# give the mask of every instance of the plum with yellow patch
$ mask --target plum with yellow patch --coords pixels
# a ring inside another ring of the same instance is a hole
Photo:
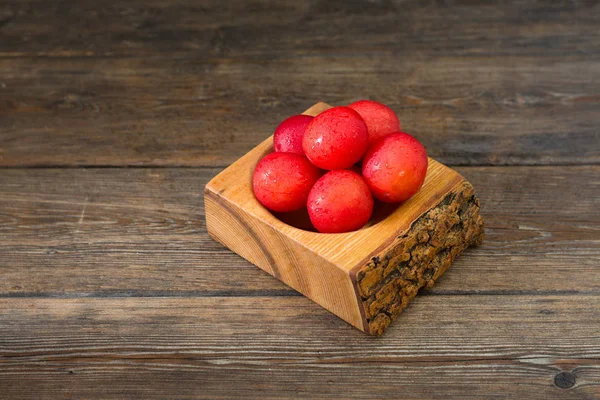
[[[363,159],[362,174],[374,196],[381,201],[389,203],[396,203],[404,201],[413,196],[422,186],[427,172],[428,160],[426,151],[422,144],[415,138],[407,133],[399,132],[382,137],[372,145]]]

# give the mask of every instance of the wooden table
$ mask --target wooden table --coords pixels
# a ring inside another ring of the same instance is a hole
[[[425,1],[295,1],[151,0],[71,1],[3,0],[0,9],[0,399],[211,398],[594,399],[600,398],[600,13],[598,1],[549,2]],[[389,104],[399,115],[404,129],[421,139],[432,157],[455,168],[473,183],[481,200],[487,235],[484,246],[467,251],[433,289],[423,292],[381,338],[368,337],[208,238],[202,196],[204,183],[271,133],[278,122],[320,100],[337,105],[369,97]]]

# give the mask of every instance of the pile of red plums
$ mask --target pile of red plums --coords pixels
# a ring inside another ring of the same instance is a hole
[[[274,135],[274,152],[266,156],[257,164],[253,177],[253,190],[256,197],[265,207],[275,212],[285,213],[307,208],[311,223],[321,233],[338,233],[352,231],[360,228],[368,222],[373,212],[374,202],[373,197],[384,203],[398,203],[407,200],[421,188],[427,172],[428,160],[425,148],[419,141],[409,134],[400,131],[400,122],[395,113],[386,105],[370,100],[361,100],[346,106],[333,107],[316,116],[296,115],[284,120],[276,129]]]

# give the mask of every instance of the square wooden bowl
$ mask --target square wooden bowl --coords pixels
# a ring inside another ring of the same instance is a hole
[[[272,135],[212,179],[205,187],[205,208],[208,232],[212,237],[252,263],[298,291],[357,328],[369,334],[380,335],[401,312],[422,287],[430,287],[438,277],[442,275],[461,252],[471,245],[480,243],[483,237],[483,222],[479,214],[479,203],[472,186],[459,173],[429,158],[427,177],[420,191],[409,200],[387,211],[384,218],[376,219],[358,231],[340,234],[325,234],[300,229],[282,222],[256,200],[252,190],[252,175],[258,161],[273,150]],[[303,113],[314,116],[331,107],[319,102]]]

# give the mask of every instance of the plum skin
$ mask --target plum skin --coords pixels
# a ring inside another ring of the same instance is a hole
[[[427,171],[428,161],[426,150],[418,140],[407,133],[399,132],[382,137],[371,146],[363,159],[362,174],[371,191],[376,198],[386,203],[398,203],[408,199],[418,192],[424,182]]]
[[[369,220],[373,211],[374,202],[370,191],[364,179],[358,174],[349,170],[334,170],[325,174],[315,183],[308,196],[307,206],[310,219],[314,227],[321,233],[341,233],[356,230],[365,225]]]
[[[273,138],[274,150],[277,152],[289,152],[303,155],[302,140],[307,127],[314,117],[306,115],[295,115],[284,120],[275,130]]]
[[[389,134],[395,133],[401,131],[400,122],[395,112],[387,106],[378,102],[370,100],[360,100],[347,106],[358,112],[364,120],[368,130],[368,137],[369,146],[380,138]]]
[[[305,131],[302,144],[304,153],[312,163],[322,169],[331,170],[349,168],[361,159],[367,149],[368,135],[367,127],[362,118],[356,111],[344,106],[331,108],[321,113],[312,120]]]
[[[302,155],[291,153],[276,152],[267,155],[258,162],[254,172],[252,181],[254,194],[260,203],[270,210],[278,212],[288,212],[298,210],[305,206],[310,190],[321,175],[321,171],[313,165]]]

